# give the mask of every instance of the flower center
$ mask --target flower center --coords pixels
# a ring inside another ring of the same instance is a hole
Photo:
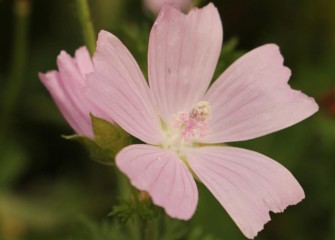
[[[185,112],[180,112],[176,115],[173,123],[170,129],[167,125],[163,125],[163,129],[165,133],[165,139],[163,143],[162,142],[162,147],[166,149],[170,149],[180,154],[183,152],[183,147],[189,147],[193,146],[194,140],[204,137],[209,131],[208,122],[211,116],[211,107],[208,101],[198,101],[189,113]]]
[[[208,125],[208,121],[211,115],[211,107],[208,101],[198,101],[193,108],[190,113],[180,112],[176,115],[174,125],[174,129],[179,129],[180,133],[180,138],[185,141],[196,138],[201,138],[205,136],[209,131]]]

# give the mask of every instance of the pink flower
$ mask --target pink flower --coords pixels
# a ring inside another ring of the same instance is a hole
[[[87,96],[129,133],[148,144],[129,145],[116,155],[116,164],[130,179],[132,184],[139,189],[149,192],[154,203],[164,208],[167,214],[175,218],[187,220],[194,214],[198,199],[198,193],[194,177],[198,179],[209,189],[248,238],[254,238],[270,218],[269,211],[281,212],[288,206],[300,202],[304,197],[303,189],[288,170],[268,157],[252,151],[218,144],[253,139],[290,126],[308,117],[317,111],[318,107],[313,99],[296,90],[291,89],[287,82],[290,76],[290,70],[283,66],[283,59],[277,46],[273,44],[264,45],[246,54],[233,64],[209,87],[222,45],[222,28],[219,14],[214,5],[210,4],[202,9],[193,9],[187,16],[172,7],[163,7],[151,31],[148,56],[149,86],[145,80],[135,60],[119,39],[104,30],[100,32],[97,47],[97,51],[93,59],[95,72],[88,76]]]
[[[181,9],[186,9],[191,7],[192,5],[192,0],[144,0],[147,8],[154,13],[157,13],[163,6],[167,4],[168,5],[174,6]]]
[[[44,74],[39,72],[39,77],[42,82],[50,93],[63,116],[77,134],[93,138],[93,131],[90,116],[90,112],[97,116],[99,115],[105,117],[105,116],[98,111],[86,96],[83,92],[83,90],[86,85],[86,74],[93,72],[93,64],[87,49],[85,47],[81,47],[76,51],[74,59],[64,51],[61,52],[57,58],[57,64],[60,71],[50,71]]]

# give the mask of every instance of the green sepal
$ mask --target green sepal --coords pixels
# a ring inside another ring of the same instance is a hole
[[[131,143],[131,139],[128,133],[126,132],[116,124],[113,124],[105,120],[96,117],[91,114],[91,118],[93,127],[93,131],[95,135],[95,141],[99,147],[100,146],[103,149],[107,150],[113,157],[124,147],[130,144]]]
[[[109,165],[114,165],[114,156],[110,154],[108,150],[106,149],[101,148],[95,141],[87,137],[78,135],[72,135],[70,136],[61,136],[64,138],[68,140],[74,140],[79,142],[85,146],[85,147],[88,151],[91,159],[102,164]]]
[[[78,135],[62,136],[66,139],[71,140],[75,140],[79,142],[85,146],[89,152],[92,159],[93,160],[103,164],[110,165],[114,165],[114,159],[116,154],[124,147],[131,144],[131,139],[128,133],[115,124],[113,124],[105,120],[98,118],[91,114],[91,118],[94,135],[94,139],[87,137]]]

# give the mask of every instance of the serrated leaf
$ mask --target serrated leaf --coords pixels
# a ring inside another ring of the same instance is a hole
[[[143,221],[148,221],[152,220],[157,217],[158,211],[157,212],[158,208],[154,206],[150,198],[146,199],[142,199],[141,196],[141,192],[138,194],[134,195],[129,199],[123,199],[119,198],[119,204],[113,206],[113,209],[109,216],[114,216],[118,218],[121,224],[125,224],[130,220],[132,221],[136,221],[136,219],[140,219]]]

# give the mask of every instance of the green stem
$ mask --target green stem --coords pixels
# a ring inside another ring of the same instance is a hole
[[[130,196],[131,194],[131,187],[128,180],[124,174],[122,173],[115,167],[114,170],[115,170],[117,185],[119,196],[119,197],[124,198],[126,198]]]
[[[152,237],[152,225],[150,221],[148,220],[142,220],[143,222],[144,227],[143,232],[144,230],[144,236],[143,240],[150,240],[154,239]]]
[[[80,22],[85,42],[92,56],[95,50],[95,44],[96,40],[95,33],[90,14],[90,11],[87,0],[76,0],[77,7],[78,11],[78,15]]]
[[[30,5],[30,0],[15,0],[14,6],[15,24],[13,34],[13,48],[11,60],[8,80],[7,84],[4,89],[3,94],[3,105],[0,114],[0,143],[5,139],[10,127],[11,120],[23,86],[24,85],[27,55],[28,29],[29,25]]]
[[[128,179],[121,172],[117,171],[116,170],[117,177],[117,181],[119,196],[122,198],[133,197],[135,202],[135,205],[138,206],[141,204],[141,201],[146,201],[145,199],[141,199],[140,192],[142,192],[138,190],[131,186]],[[138,216],[136,220],[136,226],[135,226],[130,229],[129,230],[133,232],[133,234],[132,239],[145,240],[151,240],[153,239],[152,234],[153,229],[152,228],[152,224],[149,219],[144,219],[140,216]]]

